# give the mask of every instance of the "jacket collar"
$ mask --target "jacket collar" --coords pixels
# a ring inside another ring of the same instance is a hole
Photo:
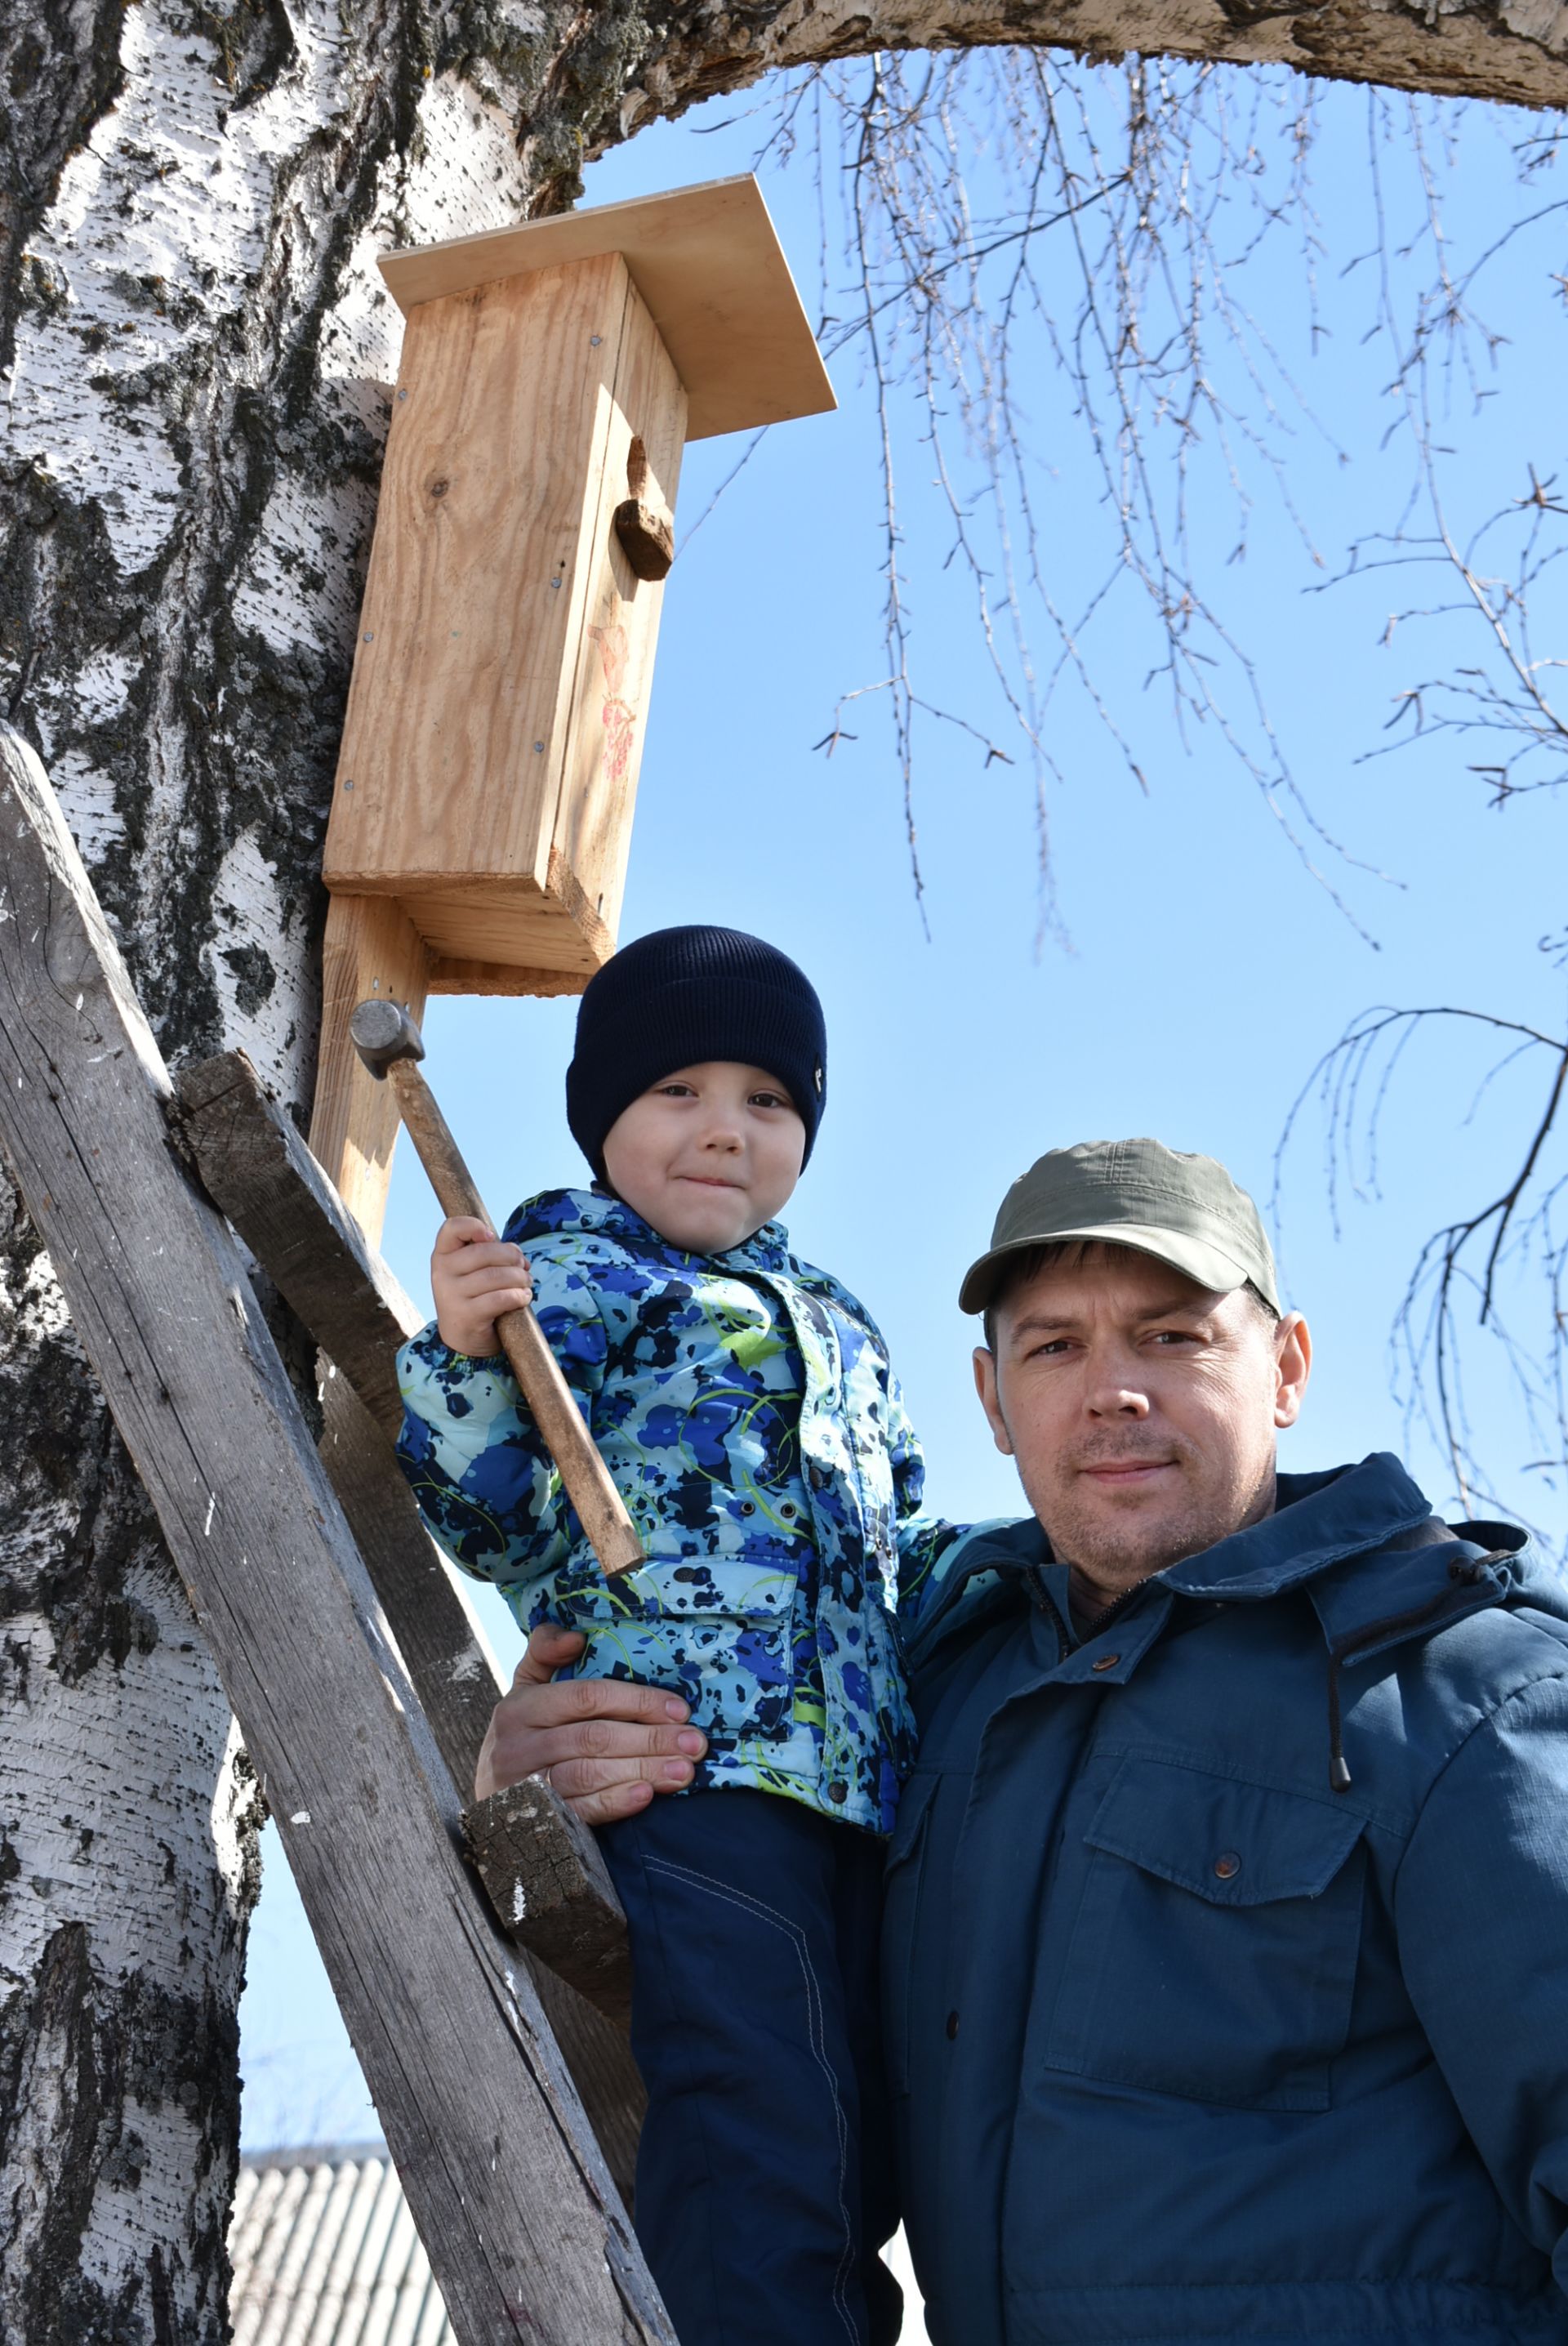
[[[1441,1611],[1445,1622],[1514,1594],[1532,1569],[1528,1536],[1520,1527],[1492,1523],[1465,1523],[1452,1527],[1431,1517],[1410,1532],[1381,1544],[1376,1551],[1354,1556],[1319,1573],[1308,1592],[1331,1651],[1367,1659],[1423,1629],[1422,1614]]]
[[[560,1233],[602,1234],[645,1260],[687,1274],[705,1271],[779,1274],[793,1270],[787,1229],[778,1221],[768,1222],[736,1248],[718,1254],[694,1253],[677,1247],[615,1194],[596,1183],[591,1191],[564,1189],[545,1192],[521,1206],[508,1231],[516,1243]]]
[[[1391,1454],[1375,1452],[1358,1464],[1312,1475],[1280,1475],[1276,1512],[1263,1522],[1171,1568],[1160,1576],[1167,1586],[1201,1601],[1242,1602],[1264,1600],[1304,1585],[1332,1654],[1364,1658],[1431,1630],[1440,1614],[1445,1622],[1504,1598],[1519,1576],[1511,1559],[1527,1547],[1527,1535],[1512,1526],[1475,1524],[1451,1528],[1435,1517],[1423,1494]]]
[[[1375,1453],[1357,1464],[1310,1475],[1279,1475],[1275,1512],[1258,1523],[1168,1568],[1162,1577],[1171,1588],[1199,1600],[1231,1602],[1268,1599],[1349,1558],[1376,1550],[1432,1519],[1431,1504],[1391,1454]]]
[[[1168,1568],[1145,1586],[1152,1595],[1169,1590],[1197,1600],[1227,1603],[1260,1602],[1307,1585],[1330,1648],[1361,1642],[1384,1624],[1396,1643],[1402,1617],[1451,1586],[1456,1611],[1498,1601],[1521,1575],[1529,1550],[1525,1534],[1507,1525],[1474,1524],[1451,1531],[1434,1518],[1429,1503],[1396,1457],[1379,1452],[1356,1464],[1312,1474],[1278,1476],[1277,1509],[1269,1517]],[[942,1598],[912,1642],[921,1659],[942,1640],[962,1592],[987,1573],[999,1583],[1024,1586],[1054,1560],[1039,1523],[1028,1518],[972,1533],[953,1558]]]
[[[1432,1520],[1431,1504],[1390,1454],[1372,1454],[1359,1464],[1307,1475],[1279,1475],[1275,1511],[1265,1519],[1171,1566],[1157,1577],[1163,1586],[1196,1599],[1230,1602],[1267,1599],[1352,1556],[1367,1554]],[[1054,1560],[1042,1528],[1030,1518],[989,1533],[962,1561],[965,1575],[988,1567],[1021,1575]]]

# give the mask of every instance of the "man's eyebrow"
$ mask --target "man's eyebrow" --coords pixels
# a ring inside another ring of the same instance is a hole
[[[1205,1293],[1195,1297],[1180,1293],[1156,1302],[1133,1315],[1138,1325],[1173,1318],[1201,1319],[1212,1313],[1216,1299]],[[1088,1315],[1036,1310],[1025,1312],[1011,1322],[1008,1332],[1013,1338],[1025,1334],[1064,1332],[1083,1325]]]

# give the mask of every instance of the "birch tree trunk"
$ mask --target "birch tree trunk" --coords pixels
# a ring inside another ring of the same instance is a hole
[[[241,1046],[302,1116],[312,1079],[321,842],[398,332],[372,262],[379,246],[465,232],[572,200],[582,159],[649,120],[783,66],[890,46],[1023,42],[1289,62],[1316,72],[1545,104],[1568,104],[1568,8],[1555,0],[1323,0],[1278,9],[1236,0],[750,0],[560,4],[560,0],[0,0],[0,365],[7,406],[0,538],[0,697],[48,764],[168,1059]],[[8,2346],[207,2346],[226,2335],[223,2235],[239,2139],[235,2009],[257,1873],[258,1791],[150,1515],[82,1363],[46,1261],[9,1193],[0,1202],[0,2335]]]
[[[232,11],[63,0],[15,19],[0,53],[7,137],[1,360],[9,368],[0,611],[1,690],[46,757],[168,1057],[240,1044],[286,1098],[305,1107],[312,1067],[321,842],[397,335],[370,257],[385,241],[451,233],[516,215],[529,185],[503,100],[517,105],[512,26],[447,28],[412,7],[244,5]],[[82,1365],[46,1260],[9,1198],[0,1222],[5,1429],[0,1474],[0,2330],[8,2346],[211,2342],[227,2336],[224,2234],[238,2153],[237,2006],[261,1808],[218,1682],[124,1454]]]

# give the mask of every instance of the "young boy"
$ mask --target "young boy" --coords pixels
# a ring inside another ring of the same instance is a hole
[[[500,1241],[473,1219],[443,1224],[432,1264],[438,1317],[400,1355],[406,1413],[399,1454],[428,1523],[457,1564],[501,1587],[524,1627],[556,1621],[587,1636],[575,1675],[631,1678],[680,1693],[709,1740],[694,1785],[600,1835],[630,1929],[634,1974],[633,2048],[649,2096],[636,2180],[636,2228],[684,2346],[878,2346],[897,2335],[899,2291],[876,2255],[895,2220],[880,2057],[876,1974],[881,1858],[911,1739],[893,1626],[901,1560],[946,1545],[946,1529],[919,1516],[923,1465],[878,1331],[862,1307],[830,1277],[795,1260],[776,1220],[810,1153],[825,1100],[826,1042],[819,998],[796,964],[762,941],[726,929],[687,926],[642,938],[611,959],[583,994],[566,1091],[569,1124],[597,1178],[593,1191],[551,1190],[518,1208]],[[605,1581],[495,1343],[495,1316],[530,1298],[644,1540],[647,1568]]]

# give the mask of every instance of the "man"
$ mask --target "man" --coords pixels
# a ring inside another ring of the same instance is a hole
[[[1568,1602],[1520,1531],[1490,1524],[1445,1528],[1391,1456],[1317,1475],[1277,1475],[1274,1438],[1299,1412],[1312,1357],[1305,1321],[1282,1311],[1257,1211],[1217,1164],[1137,1141],[1051,1152],[1013,1188],[961,1300],[987,1317],[976,1382],[997,1442],[1016,1461],[1033,1518],[956,1541],[917,1597],[909,1645],[922,1741],[891,1851],[884,1940],[885,2025],[910,2241],[938,2346],[1302,2340],[1491,2346],[1568,2339]],[[690,1737],[653,1693],[631,1705],[606,1688],[585,1722],[580,1688],[520,1687],[498,1710],[491,1764],[512,1775],[543,1764],[591,1816],[653,1797]]]

